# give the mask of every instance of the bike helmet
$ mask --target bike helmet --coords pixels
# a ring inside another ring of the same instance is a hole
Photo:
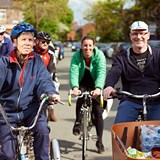
[[[34,34],[34,36],[36,36],[36,32],[37,32],[35,28],[30,24],[25,22],[21,23],[20,23],[13,27],[12,31],[11,32],[11,38],[13,39],[17,39],[21,33],[26,32],[33,32]]]
[[[42,39],[47,41],[51,41],[51,37],[50,36],[47,32],[41,31],[37,33],[37,37],[35,38],[40,39]]]
[[[6,29],[4,25],[0,25],[0,33],[2,33],[6,31]]]

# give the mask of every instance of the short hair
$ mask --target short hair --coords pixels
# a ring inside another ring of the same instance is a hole
[[[84,40],[92,40],[93,42],[93,44],[95,44],[95,40],[92,36],[88,35],[84,36],[81,40],[81,42],[82,44]]]

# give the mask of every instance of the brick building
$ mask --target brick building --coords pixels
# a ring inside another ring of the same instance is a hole
[[[90,23],[86,24],[83,26],[79,27],[77,23],[75,22],[73,23],[72,24],[72,31],[71,32],[67,34],[67,39],[68,41],[72,41],[76,40],[76,37],[80,37],[80,38],[86,35],[91,33],[95,33],[96,29],[95,24],[94,23]]]
[[[6,25],[5,26],[6,28],[8,33],[10,33],[10,32],[14,25],[22,21],[23,19],[23,13],[24,12],[20,11],[21,10],[17,7],[21,5],[19,2],[14,2],[11,0],[0,0],[0,24]]]

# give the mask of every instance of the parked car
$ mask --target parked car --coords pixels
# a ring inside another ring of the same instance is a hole
[[[108,48],[106,52],[106,57],[108,58],[112,58],[116,55],[114,55],[117,44],[116,42],[112,42],[108,44]]]
[[[57,48],[58,52],[58,60],[62,60],[64,57],[64,46],[62,42],[60,41],[54,41],[53,43],[56,48]]]
[[[97,43],[95,44],[104,54],[106,58],[113,58],[114,54],[114,51],[117,43],[113,42],[111,43]]]
[[[130,46],[131,48],[132,43],[131,45],[131,42],[118,42],[116,47],[115,50],[114,56],[115,54],[115,56],[121,52],[126,51]]]
[[[71,50],[72,48],[72,52],[74,52],[81,48],[81,42],[73,42],[72,45]]]
[[[108,47],[108,43],[101,43],[97,42],[99,43],[95,43],[95,46],[103,52],[106,58],[106,51]]]
[[[148,43],[149,45],[157,48],[160,48],[160,40],[149,40]]]

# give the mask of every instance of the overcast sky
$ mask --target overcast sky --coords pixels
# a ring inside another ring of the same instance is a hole
[[[85,12],[87,12],[87,9],[91,7],[89,6],[96,1],[98,0],[69,0],[68,6],[73,10],[74,14],[74,21],[77,21],[79,25],[82,25],[86,23],[85,19],[84,21]]]
[[[74,14],[74,21],[77,21],[79,25],[84,25],[84,24],[88,22],[84,20],[85,13],[87,12],[87,9],[89,9],[91,4],[99,0],[69,0],[68,6],[73,10]],[[128,6],[129,6],[133,4],[130,0],[128,0],[129,2],[125,5]]]

